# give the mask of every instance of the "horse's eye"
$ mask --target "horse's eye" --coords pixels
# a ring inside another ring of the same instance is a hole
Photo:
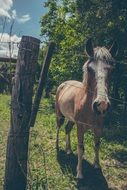
[[[91,67],[88,67],[88,72],[91,72],[92,71]]]
[[[88,66],[88,72],[93,72],[94,70],[91,64],[89,65]]]
[[[91,67],[89,66],[87,68],[89,73],[91,71]]]

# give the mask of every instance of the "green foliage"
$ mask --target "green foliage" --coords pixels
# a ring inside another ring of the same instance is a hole
[[[0,158],[0,189],[3,189],[3,185],[4,177],[5,166],[6,150],[5,151],[6,146],[5,146],[7,142],[8,131],[9,127],[10,112],[9,107],[10,109],[10,96],[4,95],[0,95],[0,151],[1,149]]]
[[[1,61],[0,66],[0,93],[9,92],[7,93],[11,92],[11,88],[12,84],[11,82],[12,80],[13,75],[14,77],[15,68],[15,64],[9,63],[2,63]]]
[[[85,36],[81,35],[80,31],[78,32],[80,28],[80,24],[77,19],[78,15],[76,14],[75,13],[76,7],[74,2],[72,1],[47,1],[49,2],[45,4],[48,9],[48,13],[43,16],[41,22],[41,26],[42,36],[46,36],[48,40],[53,40],[56,42],[57,46],[56,52],[52,61],[52,63],[50,69],[50,74],[51,80],[53,80],[56,86],[60,83],[65,80],[74,79],[76,78],[81,80],[82,65],[84,60],[83,61],[84,47],[84,37],[86,38]],[[78,55],[82,53],[82,56]]]

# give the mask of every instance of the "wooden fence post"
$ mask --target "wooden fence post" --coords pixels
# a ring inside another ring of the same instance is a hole
[[[50,42],[48,47],[46,55],[44,60],[43,65],[41,72],[38,86],[36,95],[35,96],[34,102],[31,114],[29,125],[30,127],[34,127],[35,122],[37,113],[41,99],[43,91],[46,81],[46,79],[49,67],[53,53],[53,52],[55,48],[55,44],[54,42]]]
[[[26,189],[27,181],[27,163],[28,153],[29,131],[29,121],[31,113],[32,101],[33,88],[36,68],[36,64],[38,57],[40,42],[41,41],[37,39],[32,37],[27,36],[23,36],[19,47],[18,57],[17,62],[15,76],[13,79],[12,97],[11,102],[11,124],[7,143],[6,164],[5,169],[4,190],[24,190]]]

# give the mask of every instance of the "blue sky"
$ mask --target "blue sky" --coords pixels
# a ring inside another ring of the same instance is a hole
[[[44,2],[47,0],[0,0],[0,41],[1,45],[0,50],[0,56],[1,54],[6,56],[8,53],[4,51],[7,51],[6,43],[4,45],[4,42],[7,42],[10,40],[9,35],[10,27],[13,20],[14,20],[14,23],[11,37],[11,41],[15,41],[16,42],[20,41],[22,35],[26,35],[31,36],[38,38],[40,38],[40,17],[46,13],[46,8],[44,8]],[[3,28],[4,22],[5,24],[4,30]],[[6,17],[6,21],[5,23],[5,19]]]
[[[40,33],[40,25],[39,20],[40,22],[40,17],[44,14],[46,10],[45,9],[43,6],[43,4],[44,0],[14,0],[13,2],[13,9],[15,9],[19,17],[21,17],[23,15],[29,15],[31,19],[24,23],[20,23],[16,22],[14,26],[15,32],[18,34],[20,31],[22,35],[30,35],[35,37],[39,37]]]
[[[0,0],[0,5],[2,5],[2,7],[0,7],[0,18],[4,18],[5,16],[8,18],[10,17],[8,16],[14,17],[15,21],[13,29],[13,33],[17,34],[21,33],[21,35],[30,35],[35,37],[39,37],[40,35],[40,24],[39,22],[41,17],[46,11],[46,10],[43,5],[45,0]],[[3,32],[9,32],[9,28],[11,23],[11,20],[14,18],[11,18],[6,25],[5,31]],[[0,27],[0,32],[2,32],[2,27]],[[13,16],[12,15],[13,13]]]

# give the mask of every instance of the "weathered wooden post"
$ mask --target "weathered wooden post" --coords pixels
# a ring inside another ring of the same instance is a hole
[[[12,106],[11,111],[11,124],[9,133],[8,138],[7,146],[6,163],[5,173],[4,190],[24,190],[26,189],[27,181],[27,163],[28,153],[29,131],[29,122],[31,113],[32,101],[33,88],[35,73],[36,69],[35,69],[38,56],[39,48],[40,44],[40,40],[37,39],[32,37],[27,36],[23,36],[20,44],[19,49],[15,76],[13,80],[12,96],[11,105]]]
[[[31,115],[29,125],[30,127],[34,127],[35,122],[37,113],[39,106],[43,91],[46,81],[48,71],[52,56],[55,48],[55,44],[54,42],[50,42],[48,47],[46,55],[44,60],[43,65],[41,72],[38,86],[36,95],[35,96],[34,102]]]

